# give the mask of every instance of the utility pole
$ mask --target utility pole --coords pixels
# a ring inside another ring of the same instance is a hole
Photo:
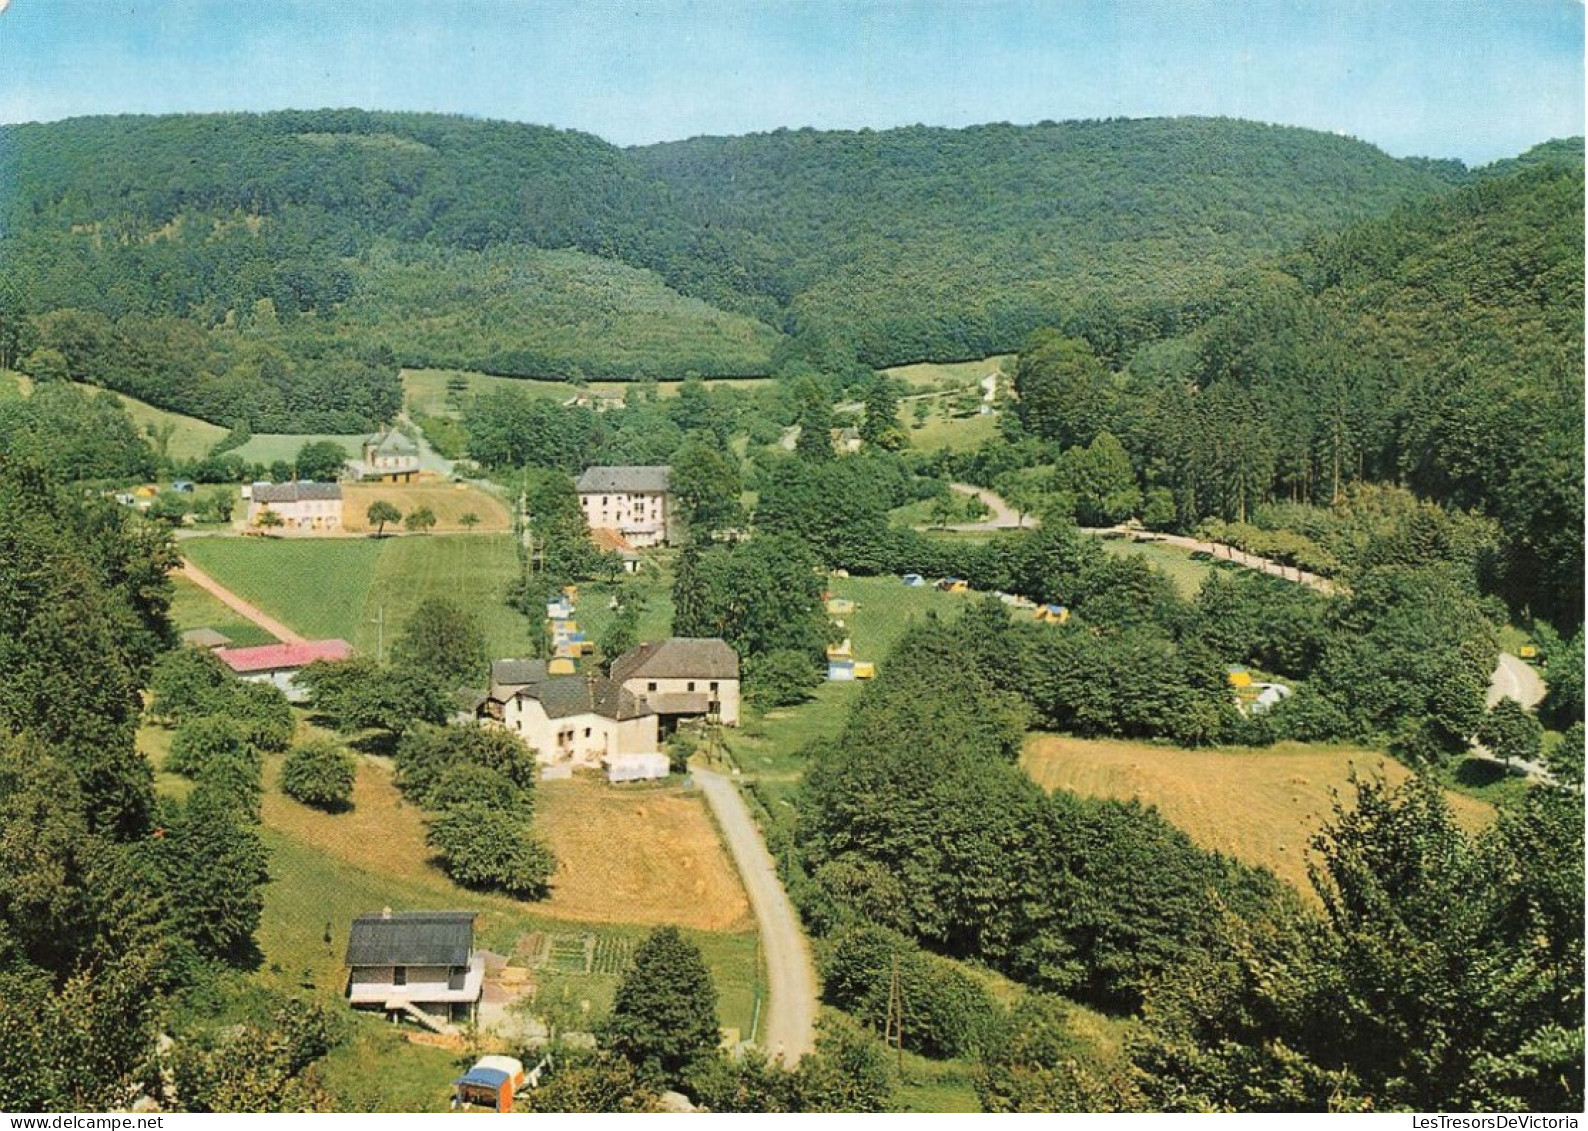
[[[902,1080],[903,1073],[904,1014],[900,975],[899,956],[895,953],[892,959],[890,986],[884,1036],[886,1045],[891,1037],[896,1038],[896,1051],[898,1071]]]

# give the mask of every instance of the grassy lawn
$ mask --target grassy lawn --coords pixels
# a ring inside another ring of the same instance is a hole
[[[920,451],[931,451],[942,449],[961,451],[973,449],[999,435],[997,414],[978,414],[965,417],[945,417],[936,408],[923,426],[917,427],[906,409],[900,417],[908,423],[908,434],[911,447]]]
[[[1139,556],[1172,580],[1183,597],[1190,599],[1195,597],[1207,577],[1215,567],[1209,561],[1193,561],[1190,556],[1191,550],[1155,542],[1138,543],[1120,537],[1119,539],[1099,539],[1105,551],[1119,557]]]
[[[528,655],[532,628],[526,619],[502,603],[506,587],[519,568],[510,534],[368,539],[192,539],[182,543],[183,552],[219,582],[310,638],[341,637],[368,655],[390,646],[417,605],[427,597],[444,596],[478,612],[493,658]]]
[[[256,434],[233,452],[244,461],[268,464],[278,460],[291,463],[305,442],[330,441],[340,444],[350,458],[359,456],[366,433],[349,435],[329,434]]]
[[[503,603],[507,585],[518,573],[518,561],[511,534],[408,537],[354,542],[377,547],[372,574],[353,610],[356,621],[347,637],[361,652],[373,655],[382,641],[388,650],[419,602],[430,597],[447,597],[476,612],[486,633],[489,656],[497,658],[529,655],[534,625]]]
[[[203,457],[213,445],[228,434],[227,428],[196,418],[161,409],[124,394],[114,393],[140,432],[147,435],[151,428],[171,427],[172,431],[166,444],[166,454],[173,459],[193,459]]]
[[[1380,774],[1392,784],[1407,780],[1410,772],[1379,751],[1288,742],[1269,747],[1186,750],[1143,743],[1028,734],[1021,764],[1031,778],[1046,789],[1063,789],[1086,796],[1134,800],[1153,806],[1202,846],[1269,869],[1310,897],[1313,893],[1307,874],[1310,838],[1331,818],[1336,794],[1349,803],[1353,795],[1348,780],[1353,768],[1363,777]],[[1471,832],[1487,826],[1496,817],[1493,805],[1458,794],[1448,794],[1457,822]]]
[[[437,369],[403,369],[402,374],[405,402],[411,410],[431,415],[448,415],[472,397],[511,387],[536,396],[566,401],[582,391],[597,396],[621,398],[637,382],[627,381],[592,381],[579,388],[567,382],[496,376],[472,371]],[[752,388],[766,383],[770,378],[758,377],[705,379],[709,387]],[[675,395],[683,381],[658,381],[658,390],[661,396]],[[467,387],[459,394],[450,395],[446,385],[450,379],[461,379]]]
[[[186,540],[179,544],[184,555],[222,584],[309,638],[341,638],[357,643],[361,617],[376,577],[377,561],[388,546],[401,544],[404,540],[340,539],[301,540],[218,537]],[[406,540],[441,543],[443,538]]]
[[[207,592],[180,576],[172,576],[174,591],[170,617],[178,632],[207,627],[215,630],[230,638],[233,644],[242,647],[274,643],[276,638],[253,623],[242,618],[234,611]]]
[[[1013,361],[1014,355],[1000,355],[983,359],[953,363],[919,363],[882,370],[889,377],[922,387],[961,386],[976,384],[991,373],[1000,372],[1005,361]]]

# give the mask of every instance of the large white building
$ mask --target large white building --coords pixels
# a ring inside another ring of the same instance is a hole
[[[260,516],[268,510],[281,519],[281,529],[290,532],[334,532],[342,529],[343,495],[340,484],[299,481],[285,484],[254,483],[249,494],[248,525],[260,526]]]
[[[492,664],[491,687],[479,713],[484,717],[500,723],[534,750],[541,766],[597,769],[634,756],[659,754],[658,715],[617,683],[592,673],[584,675],[549,676],[545,661],[500,660]]]
[[[662,465],[644,466],[600,466],[587,469],[577,482],[576,488],[587,523],[591,529],[613,531],[633,547],[640,548],[666,544],[670,541],[669,467]]]

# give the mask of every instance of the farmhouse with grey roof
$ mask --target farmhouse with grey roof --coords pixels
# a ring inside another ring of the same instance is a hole
[[[487,701],[485,714],[522,738],[534,751],[543,767],[597,768],[623,756],[656,753],[658,749],[657,714],[650,706],[619,684],[593,673],[585,675],[548,676],[519,686],[501,702],[499,718]],[[504,673],[493,664],[493,690],[499,675]]]
[[[737,726],[740,712],[740,666],[738,654],[721,638],[673,638],[642,644],[616,659],[611,667],[612,679],[658,714],[662,735],[670,734],[682,720],[699,717],[714,718],[728,726]]]
[[[253,527],[266,527],[261,518],[267,511],[280,519],[279,528],[292,533],[327,533],[340,530],[342,524],[343,494],[340,484],[308,481],[297,481],[279,484],[261,482],[253,484],[249,496],[248,524]]]

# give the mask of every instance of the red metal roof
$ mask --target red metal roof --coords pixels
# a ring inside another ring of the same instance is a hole
[[[349,643],[340,638],[289,644],[276,644],[243,648],[219,648],[214,653],[234,671],[241,674],[278,669],[300,668],[318,660],[342,660],[351,657],[353,649]]]

